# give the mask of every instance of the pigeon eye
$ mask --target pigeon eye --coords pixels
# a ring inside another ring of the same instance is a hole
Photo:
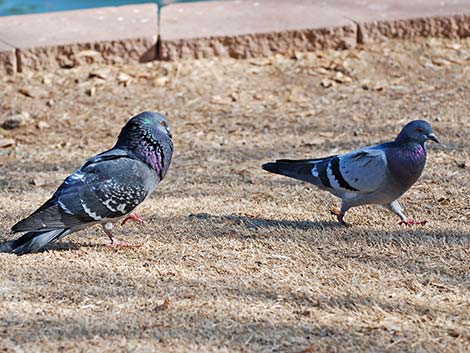
[[[163,126],[166,127],[167,125],[165,121],[163,120],[159,123]]]
[[[423,131],[423,129],[419,127],[415,130],[419,133],[422,133]]]

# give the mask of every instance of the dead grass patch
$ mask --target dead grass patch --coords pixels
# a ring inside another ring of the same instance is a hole
[[[7,239],[11,225],[34,210],[53,192],[63,178],[88,157],[113,145],[120,127],[132,115],[144,110],[168,111],[175,144],[174,162],[165,181],[140,210],[147,222],[117,227],[117,237],[144,245],[135,249],[109,249],[100,228],[92,228],[68,237],[50,251],[24,256],[0,255],[0,348],[7,352],[65,351],[208,352],[307,352],[408,351],[467,352],[470,340],[469,181],[470,41],[429,40],[393,41],[345,51],[329,51],[253,60],[213,60],[106,67],[106,75],[95,75],[100,66],[47,73],[27,73],[0,79],[2,118],[26,111],[32,119],[12,130],[0,130],[0,134],[11,143],[0,149],[0,233]],[[259,168],[262,163],[280,157],[302,158],[325,155],[392,138],[407,120],[424,117],[432,123],[443,145],[431,145],[424,176],[403,199],[409,215],[430,221],[425,227],[398,227],[396,217],[372,206],[352,210],[347,217],[355,226],[350,229],[339,228],[328,211],[338,200],[310,186],[266,173]]]

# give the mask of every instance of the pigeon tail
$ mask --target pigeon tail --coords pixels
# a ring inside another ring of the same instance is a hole
[[[281,174],[279,166],[276,162],[271,162],[273,163],[266,163],[262,165],[262,169],[269,172],[277,174]]]
[[[322,159],[296,160],[292,160],[282,159],[275,162],[263,164],[262,167],[265,170],[269,172],[286,176],[296,179],[312,183],[318,185],[320,184],[320,179],[312,173],[312,169],[315,168],[316,164],[324,160]]]
[[[22,236],[16,240],[7,241],[1,244],[0,245],[0,252],[9,253],[13,253],[19,255],[25,254],[40,250],[50,243],[55,241],[69,233],[70,233],[70,229],[66,228],[67,229],[59,229],[47,231],[34,232],[30,232],[26,233]]]

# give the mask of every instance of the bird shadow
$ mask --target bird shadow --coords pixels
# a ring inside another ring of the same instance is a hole
[[[91,248],[95,249],[102,248],[113,248],[108,244],[103,244],[81,243],[65,242],[59,241],[61,242],[54,242],[48,245],[42,249],[32,252],[35,253],[46,253],[51,251],[56,252],[64,252],[82,250],[86,248]],[[0,243],[0,246],[9,243],[11,243],[15,240],[9,240]],[[29,254],[28,252],[24,254],[16,254],[21,256]]]
[[[100,248],[104,248],[110,245],[105,244],[85,243],[76,243],[69,241],[65,242],[61,241],[59,242],[55,242],[51,244],[40,252],[45,251],[63,252],[72,251],[89,248],[93,248],[95,249]]]
[[[190,214],[189,217],[194,219],[206,221],[231,222],[235,222],[236,224],[245,226],[252,229],[267,228],[288,228],[298,230],[303,230],[335,228],[341,228],[342,226],[338,223],[334,221],[309,221],[287,220],[280,220],[264,218],[260,218],[251,216],[235,214],[225,215],[214,215],[206,213],[198,213],[196,214]]]
[[[293,220],[279,220],[240,214],[218,215],[214,215],[206,213],[189,214],[190,219],[216,224],[230,224],[244,227],[250,230],[260,231],[267,228],[286,229],[303,231],[348,230],[339,237],[346,235],[349,240],[353,237],[365,237],[372,242],[379,239],[383,242],[393,243],[399,242],[404,240],[422,244],[431,243],[438,241],[444,241],[450,244],[457,244],[470,241],[470,234],[467,232],[430,229],[423,227],[411,227],[403,226],[398,229],[382,229],[375,227],[368,227],[364,233],[364,226],[358,225],[345,228],[335,220],[319,221]]]
[[[131,249],[140,248],[143,244],[136,242],[131,242],[129,243],[122,241],[122,245],[114,245],[109,242],[103,243],[80,243],[82,242],[75,243],[71,241],[64,242],[62,241],[51,243],[45,248],[39,251],[39,253],[47,251],[62,252],[90,249],[114,251],[121,249]]]

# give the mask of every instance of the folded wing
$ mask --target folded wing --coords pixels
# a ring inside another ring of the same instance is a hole
[[[323,189],[326,189],[340,196],[345,193],[368,193],[377,190],[383,183],[386,177],[387,169],[387,162],[385,154],[381,149],[375,148],[366,148],[346,154],[331,156],[325,158],[300,160],[279,160],[273,163],[268,163],[263,165],[263,169],[273,173],[280,174],[311,183]]]
[[[155,180],[155,176],[148,175],[154,173],[145,164],[126,155],[108,156],[95,160],[91,159],[81,168],[69,176],[49,200],[31,215],[12,227],[13,232],[38,231],[79,227],[89,223],[93,223],[122,216],[130,212],[143,201],[155,185],[149,185],[149,180]]]
[[[375,191],[384,183],[387,171],[387,160],[385,154],[382,150],[369,148],[356,151],[346,154],[338,156],[337,159],[332,159],[329,163],[328,173],[332,186],[338,189],[354,189],[351,191],[356,191],[362,193],[367,193]]]

